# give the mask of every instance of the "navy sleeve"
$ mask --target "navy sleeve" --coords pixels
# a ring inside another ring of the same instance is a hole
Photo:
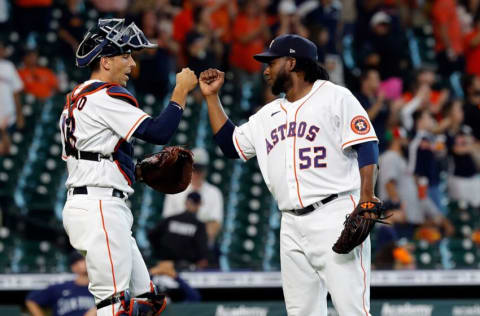
[[[359,168],[361,168],[368,165],[374,164],[378,164],[378,160],[379,152],[378,143],[375,141],[368,141],[370,142],[366,142],[355,145],[353,147],[357,152],[357,158],[359,166]]]
[[[415,168],[415,175],[420,176],[424,176],[429,177],[430,170],[430,166],[433,162],[433,156],[431,152],[427,149],[418,148],[417,153]]]
[[[30,292],[26,298],[26,300],[30,300],[36,303],[41,306],[49,307],[53,307],[57,299],[56,295],[55,294],[56,292],[54,286],[50,286],[43,290],[34,291]]]
[[[197,302],[201,300],[201,296],[199,292],[195,289],[193,288],[181,278],[178,276],[174,279],[178,282],[180,290],[184,293],[185,297],[185,301],[192,302]]]
[[[152,144],[163,145],[168,143],[175,132],[176,131],[182,116],[183,110],[177,103],[170,101],[166,108],[157,116],[153,118],[148,118],[144,120],[134,132],[133,136]]]
[[[234,146],[233,141],[233,133],[236,126],[229,120],[227,120],[220,130],[214,135],[214,139],[217,144],[220,148],[226,157],[232,159],[236,159],[240,158]]]
[[[200,226],[199,226],[195,235],[195,242],[196,246],[197,260],[207,259],[208,255],[208,239],[206,229],[206,225],[202,222]]]

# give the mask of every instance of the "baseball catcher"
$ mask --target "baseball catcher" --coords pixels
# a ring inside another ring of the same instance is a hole
[[[359,203],[352,213],[347,215],[344,223],[344,227],[338,239],[332,248],[336,252],[340,254],[347,254],[366,239],[377,222],[385,224],[389,224],[383,220],[389,217],[384,216],[385,209],[382,203],[377,201],[369,201],[365,202]]]
[[[187,188],[191,181],[193,165],[193,156],[191,151],[178,146],[165,147],[162,151],[147,156],[136,164],[136,179],[145,183],[157,191],[168,194],[173,194],[181,192]]]
[[[86,33],[75,54],[75,62],[78,68],[90,68],[90,79],[80,84],[66,96],[66,104],[58,122],[62,138],[62,158],[66,163],[68,171],[67,186],[67,199],[62,215],[63,223],[71,245],[86,256],[89,290],[94,297],[98,316],[159,316],[165,307],[165,297],[157,291],[151,282],[149,272],[136,242],[132,234],[133,216],[127,202],[128,197],[134,193],[133,185],[136,180],[141,180],[160,192],[173,193],[182,191],[189,184],[192,170],[192,157],[188,151],[178,147],[167,147],[159,153],[154,154],[134,165],[134,138],[150,144],[163,145],[169,143],[179,124],[186,105],[187,94],[196,87],[198,80],[192,69],[184,68],[176,75],[176,81],[168,104],[158,115],[152,116],[142,110],[135,96],[125,88],[136,65],[131,53],[136,50],[156,47],[133,22],[127,25],[124,19],[99,19],[97,24]]]

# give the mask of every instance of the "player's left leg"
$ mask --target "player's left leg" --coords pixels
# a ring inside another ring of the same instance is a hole
[[[370,316],[370,262],[371,258],[370,245],[370,238],[366,239],[363,244],[355,248],[348,254],[337,254],[331,248],[341,233],[346,214],[349,214],[354,208],[359,198],[351,197],[353,198],[343,199],[327,204],[326,220],[330,222],[332,228],[325,241],[329,244],[326,263],[324,268],[328,289],[335,307],[340,316],[359,315],[366,316]]]
[[[151,289],[149,272],[137,245],[135,240],[132,236],[130,242],[131,243],[132,263],[132,270],[129,288],[131,293],[134,298],[139,295],[150,291]]]
[[[370,311],[370,241],[368,237],[362,245],[358,246],[350,253],[345,255],[333,253],[332,256],[334,258],[329,264],[326,270],[329,279],[327,282],[329,291],[331,295],[333,303],[340,316],[355,315],[370,316],[369,309]]]
[[[151,281],[148,270],[134,238],[131,236],[132,267],[132,271],[129,288],[130,288],[130,292],[135,299],[131,304],[130,308],[132,315],[145,315],[160,315],[166,306],[166,300],[164,295],[160,294]]]

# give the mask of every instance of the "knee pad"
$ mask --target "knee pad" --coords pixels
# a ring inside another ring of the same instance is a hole
[[[131,296],[128,290],[125,290],[102,301],[96,305],[97,310],[103,308],[119,303],[120,307],[118,311],[115,315],[116,316],[131,316],[129,307],[131,299]]]
[[[150,283],[150,292],[145,293],[138,296],[137,298],[131,299],[132,304],[131,305],[132,316],[157,316],[162,313],[166,306],[166,299],[165,295],[159,293],[158,287],[151,282]],[[137,314],[133,313],[138,310]],[[145,300],[140,300],[143,298]]]
[[[166,295],[160,294],[157,287],[151,283],[150,285],[151,291],[138,296],[137,298],[132,298],[128,290],[123,291],[118,294],[100,302],[97,306],[97,309],[103,308],[113,304],[120,303],[120,309],[114,316],[158,316],[162,313],[166,306]]]

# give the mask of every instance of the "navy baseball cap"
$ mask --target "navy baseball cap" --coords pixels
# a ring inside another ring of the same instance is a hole
[[[275,58],[284,57],[302,58],[309,59],[314,61],[318,61],[317,52],[317,48],[315,44],[311,41],[305,38],[298,35],[292,34],[285,34],[277,37],[271,42],[269,47],[266,51],[259,54],[254,55],[254,58],[258,61],[263,63],[267,63]]]
[[[196,204],[202,203],[201,202],[201,196],[198,192],[194,191],[187,195],[187,199],[190,200]]]
[[[77,251],[74,251],[69,255],[68,260],[69,264],[72,265],[81,260],[84,260],[85,258],[84,256]]]

